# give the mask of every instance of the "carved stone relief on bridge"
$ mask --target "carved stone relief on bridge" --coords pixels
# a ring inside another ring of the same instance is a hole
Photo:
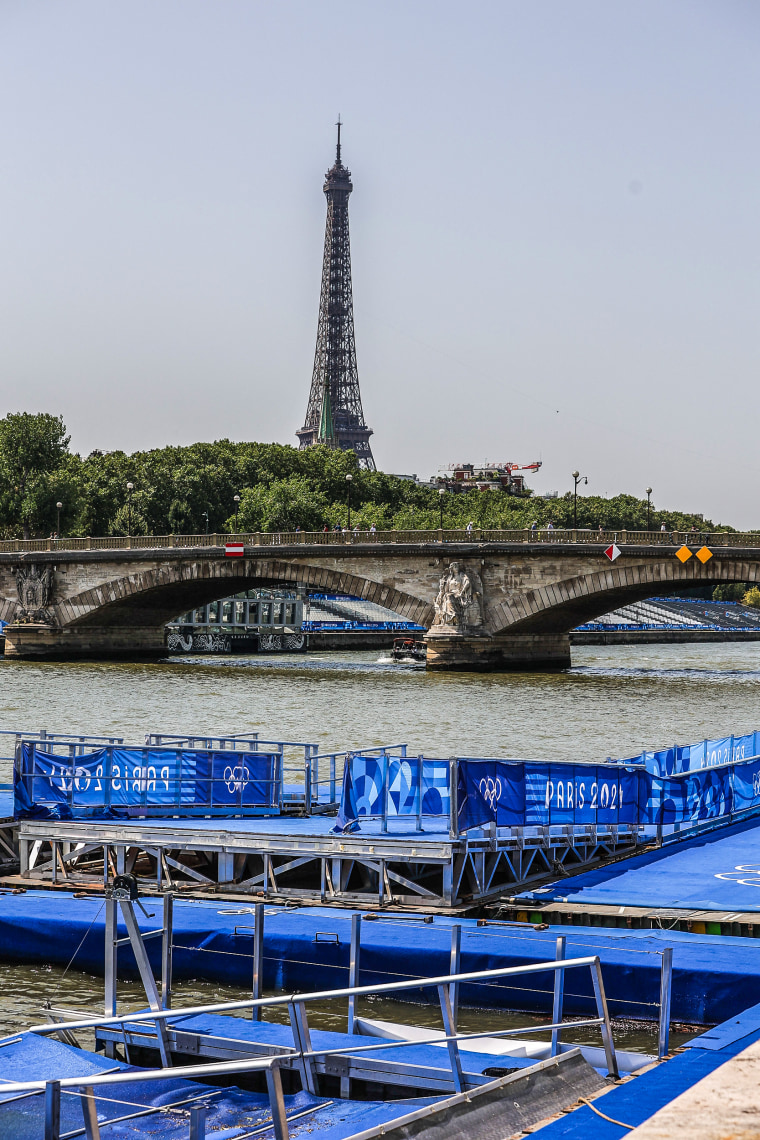
[[[451,562],[446,572],[440,579],[438,593],[434,603],[435,610],[434,627],[443,627],[463,632],[476,629],[483,625],[483,586],[479,575],[475,570],[463,568],[459,562]]]
[[[53,587],[53,569],[49,566],[41,567],[35,564],[29,564],[12,571],[15,575],[18,601],[16,614],[14,620],[19,623],[36,623],[55,624],[48,608],[52,601]]]

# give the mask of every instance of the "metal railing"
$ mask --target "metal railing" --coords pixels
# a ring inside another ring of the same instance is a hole
[[[86,750],[106,744],[119,745],[123,744],[123,738],[116,736],[83,735],[49,732],[45,728],[28,732],[21,732],[10,730],[0,730],[0,750],[4,745],[12,751],[0,755],[0,772],[6,763],[11,770],[15,763],[18,747],[22,740],[29,741],[50,742],[64,748],[70,758],[83,754]]]
[[[458,1094],[467,1091],[468,1084],[459,1048],[460,1042],[547,1032],[552,1034],[551,1056],[557,1056],[562,1029],[599,1027],[607,1072],[612,1079],[620,1077],[599,955],[566,959],[562,957],[532,964],[422,978],[370,986],[351,985],[338,989],[251,999],[176,1009],[164,1009],[34,1025],[27,1032],[42,1035],[70,1034],[76,1030],[117,1028],[125,1041],[127,1032],[146,1021],[154,1024],[159,1040],[159,1021],[167,1030],[172,1021],[203,1015],[250,1009],[254,1016],[267,1008],[287,1007],[295,1047],[280,1047],[279,1056],[178,1067],[68,1077],[60,1079],[2,1083],[3,1097],[27,1094],[45,1095],[46,1140],[60,1140],[60,1093],[70,1091],[81,1097],[86,1129],[89,1123],[93,1140],[99,1136],[94,1089],[104,1086],[114,1087],[140,1081],[229,1076],[240,1073],[265,1071],[275,1140],[288,1139],[288,1126],[280,1074],[283,1064],[298,1070],[303,1088],[313,1095],[317,1094],[318,1067],[332,1058],[342,1058],[350,1065],[351,1057],[381,1054],[383,1050],[409,1048],[427,1044],[446,1045],[453,1087]],[[386,996],[432,988],[437,990],[444,1031],[423,1039],[375,1041],[371,1044],[313,1050],[306,1010],[307,1003],[348,998],[349,1034],[354,1031],[356,998]],[[496,979],[519,978],[551,971],[555,977],[550,1023],[471,1033],[458,1033],[456,1025],[456,992],[462,983],[486,984]],[[567,1023],[563,1021],[564,978],[567,970],[589,968],[597,1016]],[[199,1140],[205,1135],[205,1113],[198,1121],[198,1113],[190,1125]],[[354,983],[358,970],[358,957],[352,958],[351,979]],[[20,1039],[17,1034],[0,1040],[0,1046]],[[341,1095],[348,1095],[348,1083],[341,1082]]]
[[[605,546],[610,544],[667,547],[686,545],[694,548],[704,545],[714,548],[760,548],[760,533],[716,531],[656,531],[620,529],[597,530],[587,529],[499,529],[473,528],[470,533],[465,529],[434,529],[361,531],[357,533],[329,531],[248,532],[239,534],[156,535],[152,536],[16,539],[0,541],[0,553],[113,550],[201,549],[206,548],[223,549],[227,542],[243,543],[245,547],[298,546],[337,546],[372,544],[478,543]]]
[[[407,744],[394,744],[320,754],[317,743],[265,740],[256,733],[213,736],[147,733],[144,747],[124,747],[121,741],[107,742],[102,738],[72,738],[46,733],[30,737],[14,733],[16,749],[13,759],[17,779],[26,788],[30,802],[38,806],[67,805],[72,814],[92,814],[115,806],[133,817],[217,815],[226,817],[283,813],[288,807],[302,809],[307,813],[337,807],[342,786],[344,765],[348,756],[406,758]],[[270,760],[268,774],[253,774],[245,762]],[[41,769],[37,763],[37,746],[41,749]]]

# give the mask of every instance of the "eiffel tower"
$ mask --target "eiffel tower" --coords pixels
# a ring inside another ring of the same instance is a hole
[[[352,189],[351,174],[341,161],[341,123],[339,117],[335,163],[327,173],[323,189],[327,199],[327,213],[317,339],[312,380],[304,426],[297,433],[302,449],[319,443],[337,449],[354,451],[362,468],[376,470],[369,439],[373,432],[366,424],[362,408],[356,357],[350,255],[348,199]]]

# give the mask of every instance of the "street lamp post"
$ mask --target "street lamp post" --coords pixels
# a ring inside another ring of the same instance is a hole
[[[445,488],[439,488],[439,497],[440,519],[440,528],[441,532],[443,531],[444,519],[443,520],[444,501],[444,497],[446,493]]]
[[[240,501],[240,495],[236,494],[234,497],[235,509],[235,533],[238,534],[238,513]]]
[[[134,488],[134,484],[131,482],[127,482],[126,487],[128,494],[128,536],[131,536],[131,504],[132,492]]]
[[[646,487],[647,501],[647,531],[651,531],[651,501],[652,487]]]
[[[588,478],[580,475],[580,474],[577,470],[571,473],[574,480],[574,529],[577,529],[577,490],[579,483],[588,484]]]
[[[353,475],[350,473],[345,476],[347,487],[347,507],[348,527],[349,533],[351,529],[351,490]]]
[[[60,530],[60,513],[63,506],[62,502],[58,501],[56,504],[57,514],[57,527],[56,534],[59,539],[61,537]]]
[[[208,535],[209,531],[209,521],[208,512],[204,511],[201,516],[205,521],[205,534]]]

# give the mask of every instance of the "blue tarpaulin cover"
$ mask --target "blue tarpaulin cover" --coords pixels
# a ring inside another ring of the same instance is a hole
[[[272,1137],[269,1096],[232,1086],[222,1088],[186,1079],[169,1078],[158,1081],[139,1081],[118,1085],[109,1083],[95,1088],[97,1112],[104,1137],[113,1135],[121,1140],[187,1140],[189,1132],[188,1110],[193,1103],[207,1103],[206,1135],[224,1140],[247,1136]],[[422,1098],[407,1102],[355,1101],[321,1098],[304,1091],[284,1094],[290,1140],[318,1135],[326,1140],[343,1140],[370,1126],[384,1124],[414,1107],[432,1103],[436,1098]],[[99,1074],[111,1070],[138,1072],[134,1067],[30,1033],[4,1045],[0,1053],[0,1082],[61,1079]],[[40,1140],[44,1133],[44,1096],[3,1096],[0,1083],[0,1136],[5,1140]],[[84,1135],[83,1116],[79,1095],[75,1092],[61,1095],[61,1135]],[[176,1110],[141,1114],[140,1110],[151,1106],[158,1109],[176,1105]]]

